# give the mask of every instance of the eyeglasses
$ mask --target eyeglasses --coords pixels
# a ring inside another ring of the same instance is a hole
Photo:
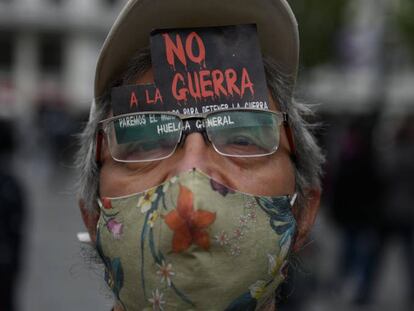
[[[273,154],[278,149],[280,138],[280,126],[283,122],[287,130],[288,138],[292,153],[294,150],[294,145],[286,113],[253,109],[232,109],[211,112],[195,115],[182,115],[171,112],[143,112],[120,115],[101,121],[97,139],[97,161],[100,162],[100,147],[105,132],[110,153],[115,162],[141,162],[161,160],[167,158],[172,155],[180,144],[185,140],[185,136],[193,132],[199,132],[210,141],[214,149],[221,155],[232,157],[259,157]]]

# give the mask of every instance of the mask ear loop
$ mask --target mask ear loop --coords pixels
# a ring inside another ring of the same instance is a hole
[[[292,207],[295,203],[298,195],[297,192],[295,192],[290,200],[290,202],[289,202]]]
[[[96,201],[99,207],[99,212],[102,213],[103,213],[104,209],[104,206],[99,196],[96,199]],[[96,229],[98,233],[99,227],[99,220],[96,225]]]
[[[96,200],[98,205],[101,210],[104,208],[103,205],[103,204],[100,198],[98,196]]]

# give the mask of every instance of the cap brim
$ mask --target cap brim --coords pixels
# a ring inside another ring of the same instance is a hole
[[[272,58],[280,65],[280,70],[294,81],[297,73],[299,53],[299,38],[296,20],[289,6],[285,0],[131,0],[125,6],[112,27],[105,41],[98,59],[95,77],[95,98],[101,96],[110,82],[115,79],[125,70],[129,60],[136,51],[149,45],[151,31],[158,28],[170,28],[216,26],[231,25],[253,23],[257,24],[259,38],[263,54]]]

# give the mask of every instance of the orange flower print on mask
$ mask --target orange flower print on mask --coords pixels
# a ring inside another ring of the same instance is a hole
[[[172,244],[174,252],[178,253],[187,250],[193,243],[205,250],[208,250],[210,246],[210,240],[208,232],[205,229],[213,223],[216,218],[216,214],[208,211],[200,210],[194,210],[193,203],[193,193],[187,188],[181,185],[180,188],[176,209],[170,212],[165,216],[164,220],[170,229],[174,231]]]

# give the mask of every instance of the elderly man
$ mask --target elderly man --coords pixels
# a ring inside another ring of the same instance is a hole
[[[82,136],[78,160],[81,171],[79,189],[81,213],[93,243],[105,266],[107,283],[114,293],[116,310],[270,310],[275,308],[277,290],[286,276],[290,255],[302,247],[314,222],[319,205],[320,194],[319,175],[323,158],[302,116],[310,111],[305,106],[294,101],[292,95],[297,73],[299,48],[296,20],[285,0],[151,0],[133,0],[128,2],[110,31],[100,54],[96,71],[95,96],[88,123]]]

